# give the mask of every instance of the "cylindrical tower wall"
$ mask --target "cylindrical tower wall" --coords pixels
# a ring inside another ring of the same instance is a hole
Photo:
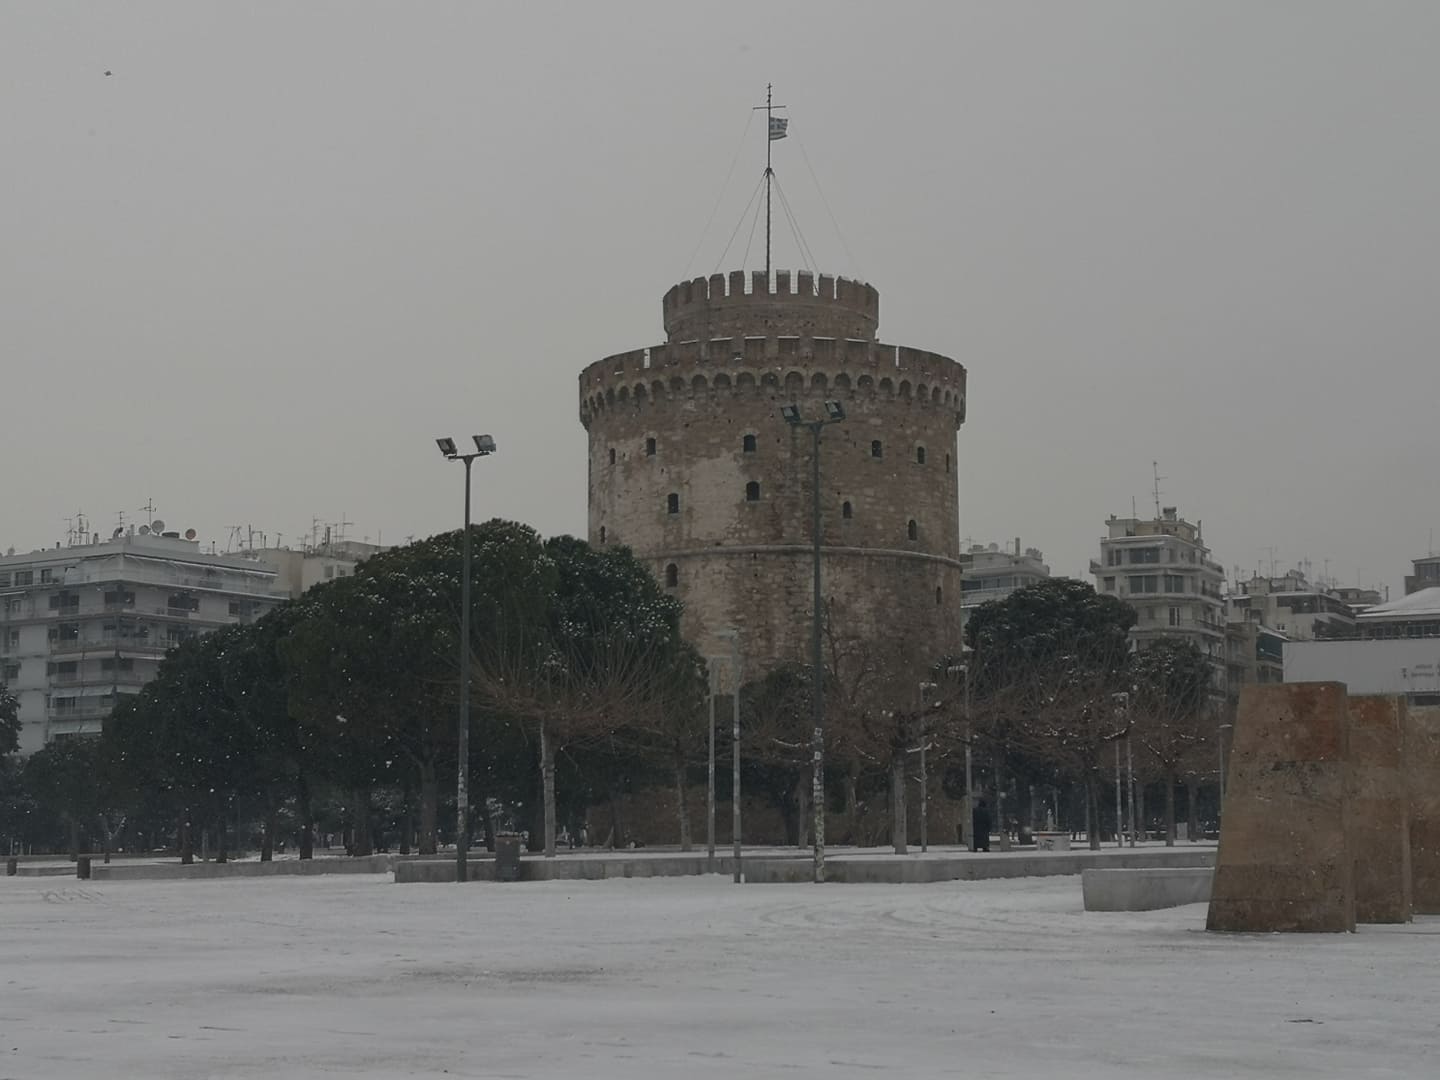
[[[741,631],[747,664],[807,661],[811,586],[811,433],[784,423],[779,406],[795,402],[807,418],[820,418],[827,398],[842,402],[848,418],[822,431],[822,590],[844,614],[848,632],[866,639],[893,631],[899,621],[946,652],[959,650],[960,577],[955,433],[965,412],[965,371],[960,364],[936,354],[854,338],[753,334],[741,323],[733,335],[665,345],[607,358],[586,368],[580,377],[581,418],[589,433],[590,542],[627,544],[686,605],[686,632],[705,649],[716,629],[733,626]]]

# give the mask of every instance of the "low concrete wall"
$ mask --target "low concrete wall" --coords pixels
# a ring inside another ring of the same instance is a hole
[[[1171,867],[1212,868],[1215,860],[1215,849],[1161,849],[1043,854],[997,854],[989,856],[925,857],[884,856],[870,857],[831,857],[826,864],[827,882],[850,884],[892,884],[1080,874],[1083,869],[1095,867]],[[632,858],[588,858],[570,856],[550,860],[535,856],[521,859],[521,881],[568,880],[697,875],[706,873],[706,858],[702,855]],[[748,884],[805,883],[812,880],[812,863],[809,854],[790,856],[768,855],[742,858],[742,870]],[[396,883],[455,882],[454,859],[402,861],[395,866]],[[471,881],[494,881],[493,859],[470,860],[467,865]],[[716,859],[716,873],[731,876],[733,863],[730,856]]]
[[[1208,868],[1150,867],[1146,868],[1118,868],[1084,869],[1081,875],[1084,906],[1086,911],[1146,911],[1197,903],[1209,903],[1214,871]]]
[[[92,864],[92,880],[122,881],[126,880],[187,879],[203,879],[361,873],[374,874],[389,872],[397,862],[397,856],[384,854],[372,856],[347,858],[288,859],[265,862],[199,862],[188,865],[175,863],[153,864]]]
[[[76,876],[76,864],[62,865],[28,865],[21,864],[16,867],[15,876],[27,877]]]

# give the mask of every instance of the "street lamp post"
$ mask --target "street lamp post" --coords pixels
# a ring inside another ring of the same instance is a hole
[[[965,750],[965,794],[964,817],[962,821],[962,836],[968,839],[967,847],[973,853],[976,849],[973,815],[974,806],[972,760],[973,730],[971,717],[970,694],[970,663],[968,660],[962,667],[964,678]]]
[[[732,716],[732,874],[734,884],[743,883],[742,858],[740,714],[740,690],[742,678],[741,663],[738,644],[738,631],[733,628],[715,631],[714,637],[730,641]]]
[[[714,680],[716,671],[715,658],[710,656],[707,660],[709,690],[708,697],[709,727],[707,777],[707,872],[715,872],[715,827],[716,729],[715,696]]]
[[[476,450],[470,453],[460,453],[453,438],[440,438],[435,441],[446,460],[461,460],[464,464],[464,513],[461,603],[460,682],[457,742],[457,795],[456,864],[457,884],[468,881],[467,861],[469,842],[469,792],[468,787],[470,708],[470,669],[471,503],[471,469],[474,459],[494,453],[497,447],[491,435],[474,435],[473,440]]]
[[[825,828],[823,672],[821,631],[822,622],[821,561],[820,460],[821,432],[826,425],[843,421],[847,414],[839,401],[827,400],[824,404],[826,417],[808,422],[802,418],[798,405],[792,403],[781,408],[781,414],[787,424],[808,429],[812,435],[812,563],[813,585],[812,648],[812,705],[813,723],[812,746],[812,801],[814,816],[813,881],[822,884],[825,879],[824,854]]]
[[[919,761],[920,781],[920,840],[922,853],[928,852],[928,778],[927,757],[928,729],[926,707],[926,696],[929,691],[936,689],[936,683],[923,681],[920,685],[920,699],[921,705]]]

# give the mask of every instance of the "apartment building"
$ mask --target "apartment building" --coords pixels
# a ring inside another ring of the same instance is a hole
[[[1021,541],[1017,537],[1012,548],[1002,548],[997,544],[970,544],[960,557],[963,568],[962,577],[961,622],[963,628],[974,609],[985,602],[1002,600],[1017,590],[1050,578],[1050,567],[1044,563],[1042,552],[1035,548],[1021,549]]]
[[[1233,622],[1254,622],[1280,632],[1289,640],[1296,641],[1353,637],[1356,632],[1356,618],[1354,610],[1338,590],[1312,584],[1298,568],[1279,576],[1254,575],[1250,580],[1237,583],[1236,590],[1228,599],[1229,618]]]
[[[1138,618],[1130,636],[1139,649],[1157,638],[1168,637],[1192,640],[1215,667],[1217,688],[1224,685],[1226,660],[1225,645],[1226,629],[1222,591],[1225,579],[1222,567],[1211,559],[1199,522],[1191,523],[1180,517],[1176,507],[1164,507],[1159,517],[1152,519],[1109,517],[1106,536],[1100,539],[1100,559],[1089,564],[1099,592],[1117,597],[1134,606]]]
[[[157,534],[145,528],[102,540],[97,537],[62,547],[0,556],[0,676],[19,700],[21,753],[33,752],[58,736],[97,733],[120,698],[137,693],[154,675],[165,652],[182,641],[228,625],[251,621],[287,598],[277,592],[276,567],[240,556],[202,553],[197,542],[174,533]]]

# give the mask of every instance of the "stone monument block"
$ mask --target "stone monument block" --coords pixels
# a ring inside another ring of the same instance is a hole
[[[1350,770],[1348,820],[1351,849],[1353,854],[1356,921],[1360,923],[1403,923],[1411,920],[1411,862],[1407,781],[1403,771],[1403,746],[1407,712],[1404,698],[1394,695],[1350,696],[1348,704]]]
[[[1405,739],[1405,775],[1409,798],[1411,858],[1413,885],[1413,909],[1416,914],[1440,915],[1440,707],[1408,709]]]
[[[1234,731],[1215,874],[1207,922],[1209,930],[1259,932],[1341,932],[1355,929],[1354,867],[1347,833],[1348,731],[1346,687],[1340,683],[1292,683],[1244,687]]]

